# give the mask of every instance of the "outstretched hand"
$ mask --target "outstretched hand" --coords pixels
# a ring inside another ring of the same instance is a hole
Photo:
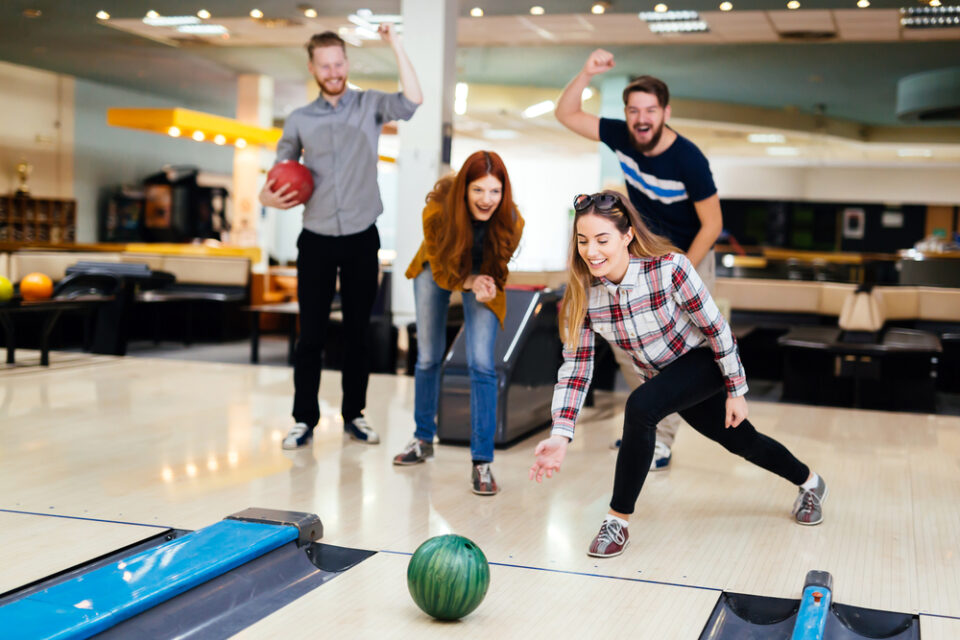
[[[613,54],[603,49],[597,49],[590,54],[583,68],[584,72],[591,76],[604,73],[614,68],[615,64]]]
[[[529,479],[541,483],[544,475],[550,479],[554,472],[559,472],[561,464],[565,456],[569,440],[562,436],[552,436],[538,443],[534,453],[536,459],[529,473]]]

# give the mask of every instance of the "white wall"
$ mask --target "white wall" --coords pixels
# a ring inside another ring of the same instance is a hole
[[[34,166],[28,183],[33,196],[40,197],[73,198],[74,81],[71,77],[0,62],[0,194],[12,193],[17,187],[16,167],[19,162],[26,161]]]
[[[727,158],[711,158],[711,165],[721,198],[807,200],[812,201],[904,204],[931,204],[960,205],[960,167],[944,166],[919,167],[903,165],[864,167],[836,166],[798,166],[787,164],[777,165],[767,161],[762,164]]]

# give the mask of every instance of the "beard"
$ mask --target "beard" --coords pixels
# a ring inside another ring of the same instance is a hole
[[[662,120],[653,131],[649,142],[645,143],[640,143],[637,139],[635,131],[631,128],[630,132],[630,139],[633,147],[640,153],[647,153],[656,147],[660,140],[664,129],[665,124]]]
[[[345,76],[340,79],[342,82],[338,89],[324,81],[317,80],[318,86],[323,94],[333,97],[343,94],[347,88],[347,77]]]

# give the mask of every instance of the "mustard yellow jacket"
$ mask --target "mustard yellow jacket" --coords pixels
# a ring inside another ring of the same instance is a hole
[[[443,202],[429,201],[423,209],[423,223],[424,239],[417,253],[408,267],[405,274],[408,279],[416,278],[423,270],[425,264],[429,263],[433,277],[439,287],[452,291],[462,291],[464,282],[469,274],[463,274],[459,272],[460,263],[459,256],[446,256],[438,255],[438,240],[447,227],[444,222]],[[485,303],[496,315],[502,326],[506,311],[506,302],[504,288],[506,283],[504,278],[503,282],[497,281],[497,294],[491,301]],[[515,209],[516,232],[514,236],[515,242],[510,248],[511,257],[516,248],[523,230],[524,220]],[[484,252],[484,262],[479,270],[481,274],[492,274],[489,262],[499,259]],[[503,265],[505,274],[507,265]]]

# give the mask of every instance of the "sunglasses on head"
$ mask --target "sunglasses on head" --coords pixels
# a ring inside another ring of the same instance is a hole
[[[592,206],[599,211],[609,211],[615,209],[622,209],[620,197],[615,194],[601,193],[591,194],[592,195],[584,194],[577,195],[574,200],[574,209],[578,212],[582,211]]]

